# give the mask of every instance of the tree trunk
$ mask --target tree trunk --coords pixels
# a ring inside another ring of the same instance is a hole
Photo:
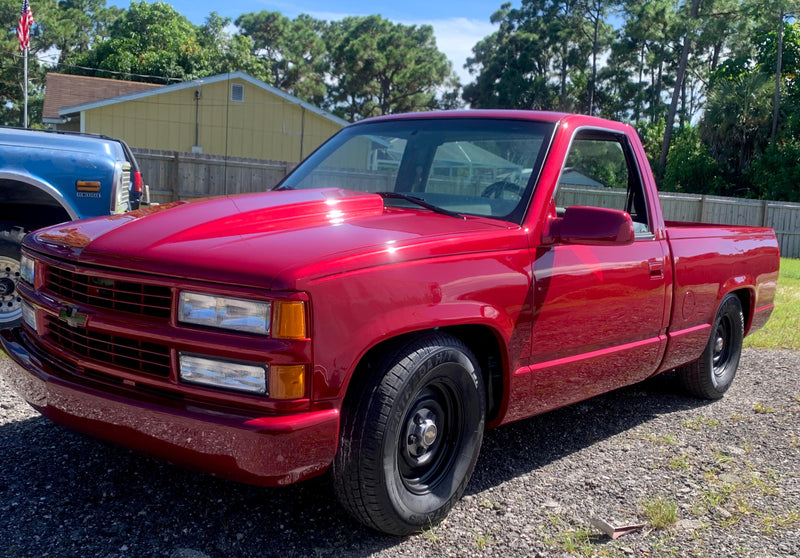
[[[782,67],[783,41],[783,31],[785,14],[781,10],[778,31],[778,37],[775,85],[774,104],[772,126],[771,130],[770,141],[774,142],[776,137],[779,117],[780,101],[780,90]]]
[[[599,13],[594,21],[594,27],[592,51],[592,70],[589,95],[589,100],[588,115],[594,115],[594,101],[596,84],[597,68],[597,47],[600,22]]]
[[[692,32],[690,30],[684,38],[684,42],[675,85],[670,106],[665,125],[665,129],[658,169],[659,178],[663,178],[666,162],[671,140],[672,130],[674,122],[681,90],[685,76],[689,53],[691,45],[691,36]],[[693,0],[691,11],[691,19],[696,20],[698,15],[699,5],[699,0]]]

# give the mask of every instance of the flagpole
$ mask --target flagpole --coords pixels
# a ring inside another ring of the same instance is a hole
[[[23,0],[22,7],[16,33],[19,43],[19,50],[24,51],[24,89],[23,96],[24,100],[23,115],[23,124],[24,128],[28,128],[28,55],[30,40],[30,33],[31,27],[34,22],[33,17],[28,0]]]
[[[28,65],[28,48],[24,48],[24,106],[23,127],[28,128]]]

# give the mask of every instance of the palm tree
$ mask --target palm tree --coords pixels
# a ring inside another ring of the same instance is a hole
[[[718,81],[709,92],[705,113],[701,125],[701,133],[707,144],[711,146],[712,155],[722,165],[728,166],[729,170],[737,174],[748,168],[753,155],[768,143],[771,122],[772,96],[771,76],[753,70],[735,77]]]

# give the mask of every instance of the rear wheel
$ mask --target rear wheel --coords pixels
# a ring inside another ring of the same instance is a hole
[[[723,300],[717,313],[709,341],[699,359],[676,370],[685,388],[695,396],[708,399],[720,399],[731,385],[736,373],[741,355],[744,332],[744,318],[741,303],[736,295],[728,294]]]
[[[352,396],[348,398],[344,412],[340,447],[332,467],[334,486],[340,502],[356,519],[377,530],[394,535],[404,535],[417,531],[441,520],[461,496],[473,471],[482,441],[485,410],[484,388],[476,359],[462,342],[448,335],[434,334],[398,345],[385,359],[373,364]]]
[[[19,326],[21,314],[21,300],[16,289],[20,274],[20,248],[22,240],[26,232],[22,227],[2,223],[0,227],[0,328]]]

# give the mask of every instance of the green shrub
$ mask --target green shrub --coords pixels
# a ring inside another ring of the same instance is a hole
[[[707,147],[700,139],[698,129],[690,127],[679,131],[672,142],[668,156],[664,176],[661,186],[661,190],[687,193],[724,195],[731,188],[722,176],[722,172],[718,164],[711,155]]]
[[[792,139],[787,141],[770,144],[752,165],[750,177],[759,199],[767,199],[781,201],[800,202],[800,141]]]

